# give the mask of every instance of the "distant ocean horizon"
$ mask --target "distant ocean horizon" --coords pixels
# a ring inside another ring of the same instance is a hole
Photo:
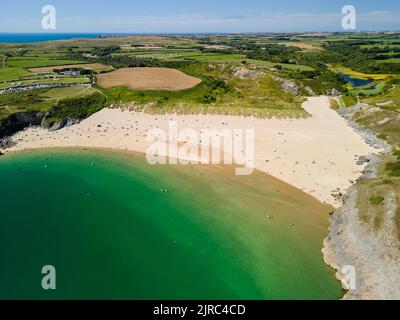
[[[61,40],[67,40],[79,38],[98,38],[104,36],[104,37],[119,36],[147,35],[159,35],[163,33],[0,33],[0,43],[30,43],[50,41]],[[181,33],[184,34],[193,34],[191,33]],[[218,32],[214,34],[219,34]]]
[[[141,34],[129,33],[0,33],[0,43],[29,43],[50,41],[61,40],[67,40],[81,38],[96,38],[103,37],[122,36],[139,35]]]
[[[103,35],[107,35],[109,34],[93,33],[0,33],[0,43],[26,43],[41,42],[59,40],[67,40],[77,38],[97,38]]]

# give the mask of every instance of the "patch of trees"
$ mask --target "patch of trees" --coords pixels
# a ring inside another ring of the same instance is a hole
[[[241,52],[234,49],[230,48],[219,49],[211,48],[200,47],[202,48],[199,48],[197,49],[203,53],[208,53],[225,54],[234,54],[239,53]]]
[[[202,102],[205,103],[213,103],[217,101],[217,97],[228,92],[232,91],[232,89],[224,80],[211,78],[213,79],[207,81],[210,83],[207,83],[210,87],[209,91],[202,97]]]
[[[30,51],[26,49],[22,49],[20,50],[19,50],[14,53],[16,55],[14,56],[18,56],[22,57]]]
[[[256,45],[257,48],[253,51],[247,54],[247,58],[251,59],[264,60],[279,63],[290,63],[294,60],[296,51],[297,52],[302,50],[299,48],[273,44],[267,44],[269,45],[262,46]]]
[[[133,56],[105,56],[100,60],[105,64],[110,65],[115,68],[138,67],[158,67],[177,68],[181,68],[195,63],[191,61],[166,61],[155,59],[141,58]]]
[[[338,42],[325,45],[326,53],[320,53],[318,56],[322,59],[320,60],[329,63],[339,63],[345,66],[364,73],[370,73],[374,74],[379,73],[390,73],[388,74],[400,73],[400,64],[392,63],[377,63],[374,61],[375,55],[365,50],[361,49],[361,47],[350,42]],[[329,61],[327,54],[334,54],[337,58],[338,61]]]
[[[306,71],[298,71],[296,70],[292,71],[288,71],[289,78],[300,80],[304,85],[309,87],[317,94],[326,94],[326,92],[331,90],[334,88],[343,93],[347,92],[344,79],[338,74],[326,69],[322,70]]]
[[[106,106],[107,100],[101,93],[95,93],[89,96],[77,98],[67,99],[60,101],[51,109],[47,118],[51,118],[59,120],[70,119],[84,119],[97,112],[104,108]]]
[[[385,60],[395,58],[400,58],[400,53],[396,53],[398,54],[391,54],[393,55],[385,54],[381,54],[374,56],[374,59],[377,60]]]
[[[82,52],[78,50],[76,51],[74,51],[75,47],[69,47],[67,50],[67,51],[64,56],[65,59],[70,60],[80,60],[84,59],[87,60],[82,54]],[[88,51],[87,53],[89,53]]]
[[[101,57],[108,56],[112,54],[121,50],[121,48],[120,46],[112,45],[114,46],[102,47],[97,47],[90,53],[93,55]]]
[[[382,73],[394,74],[400,72],[400,64],[392,63],[383,63],[385,62],[378,63],[375,61],[377,56],[375,51],[370,52],[361,48],[359,45],[349,41],[345,42],[331,42],[324,45],[325,51],[314,53],[308,53],[296,52],[293,54],[291,59],[295,60],[299,64],[309,66],[319,71],[324,71],[328,69],[327,64],[339,64],[360,72],[373,74]]]
[[[363,48],[362,50],[367,53],[376,54],[380,53],[395,52],[400,52],[400,47],[394,47],[386,46],[384,47],[379,47]]]

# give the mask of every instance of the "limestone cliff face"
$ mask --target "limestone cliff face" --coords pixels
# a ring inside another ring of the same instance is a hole
[[[27,127],[41,124],[41,122],[45,115],[45,113],[41,112],[19,112],[11,115],[0,122],[0,140],[6,136],[11,135]]]
[[[337,210],[331,219],[331,227],[329,235],[325,240],[323,251],[326,263],[338,271],[337,278],[342,281],[346,279],[346,274],[341,272],[348,266],[354,267],[356,279],[355,287],[348,291],[343,299],[360,300],[385,300],[400,299],[400,255],[399,242],[395,228],[395,212],[397,206],[394,193],[387,195],[386,214],[384,227],[376,231],[371,225],[361,221],[357,204],[357,184],[347,192],[344,206]]]
[[[348,266],[354,267],[355,275],[355,287],[350,289],[343,299],[368,299],[373,300],[400,299],[400,245],[396,225],[396,212],[400,205],[394,192],[390,191],[385,194],[385,200],[382,209],[383,213],[382,222],[379,228],[361,218],[366,212],[362,212],[359,202],[359,196],[363,191],[362,182],[375,181],[379,173],[378,168],[384,155],[391,153],[391,148],[381,140],[377,138],[371,130],[361,128],[351,121],[351,115],[364,106],[359,105],[352,108],[341,109],[339,113],[348,120],[350,125],[370,144],[380,149],[381,155],[375,154],[368,157],[368,165],[359,181],[349,189],[343,199],[344,204],[331,217],[331,226],[329,234],[324,243],[323,251],[326,263],[338,271],[336,275],[339,280],[346,280],[347,274],[342,273]]]
[[[34,126],[41,126],[46,129],[50,131],[55,131],[63,128],[80,122],[80,119],[67,119],[56,121],[47,121],[47,118],[49,115],[43,112],[19,112],[11,115],[0,122],[0,148],[4,148],[8,147],[10,142],[7,137],[12,135],[17,132],[27,127]]]
[[[43,118],[41,122],[41,127],[50,131],[56,131],[61,129],[72,125],[77,124],[82,120],[78,119],[71,119],[55,120],[51,120],[51,114],[47,113]]]

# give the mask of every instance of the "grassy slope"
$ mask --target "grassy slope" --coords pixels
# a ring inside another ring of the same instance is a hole
[[[215,69],[208,64],[198,64],[188,67],[182,71],[202,79],[202,83],[191,89],[177,92],[133,90],[121,87],[117,88],[101,89],[109,98],[111,102],[117,105],[121,103],[130,103],[134,102],[136,106],[146,106],[147,111],[158,113],[170,112],[193,113],[215,113],[245,115],[253,115],[259,117],[304,117],[308,115],[301,107],[302,99],[291,95],[282,91],[278,84],[274,82],[268,74],[258,79],[250,80],[242,80],[232,77],[232,68],[225,66],[224,71],[222,65],[216,65]],[[215,88],[215,79],[221,80],[226,84]]]
[[[96,90],[91,88],[73,87],[67,87],[63,88],[55,88],[47,90],[39,90],[28,92],[0,95],[0,120],[15,112],[34,111],[42,111],[47,112],[60,100],[72,98],[79,98],[96,92]]]
[[[363,179],[358,184],[358,191],[359,189],[358,200],[360,217],[366,222],[372,225],[375,230],[381,228],[386,218],[388,209],[390,205],[389,196],[393,194],[395,196],[397,204],[396,214],[394,220],[400,240],[400,206],[398,205],[400,202],[400,157],[390,156],[384,156],[384,161],[378,170],[376,177],[372,179]],[[360,111],[355,115],[354,120],[362,126],[370,129],[377,133],[378,137],[387,141],[395,150],[400,148],[400,115],[397,111],[382,109],[376,109]],[[378,199],[383,201],[374,201]],[[392,170],[397,167],[396,171]]]
[[[26,57],[15,57],[7,59],[7,66],[12,67],[27,68],[38,67],[53,66],[62,65],[75,64],[84,63],[84,61],[75,60],[53,59],[40,58]]]
[[[24,69],[15,67],[7,67],[5,68],[0,68],[0,82],[15,80],[22,76],[28,75],[30,73]]]
[[[368,98],[362,100],[362,102],[364,102],[371,105],[379,106],[391,109],[399,109],[400,107],[400,88],[398,84],[394,89],[391,89],[381,95]]]

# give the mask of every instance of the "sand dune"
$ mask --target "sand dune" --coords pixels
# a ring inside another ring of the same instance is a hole
[[[331,108],[328,97],[311,97],[302,106],[313,116],[307,119],[262,119],[215,115],[153,115],[117,109],[105,109],[76,125],[54,132],[49,132],[38,127],[29,128],[15,135],[12,140],[18,143],[7,151],[15,151],[46,147],[98,147],[145,152],[150,143],[146,141],[147,131],[156,128],[167,130],[170,119],[177,121],[179,129],[190,128],[199,131],[207,128],[216,129],[228,128],[237,129],[255,129],[255,167],[292,185],[314,196],[322,202],[338,207],[340,204],[332,194],[345,191],[360,175],[365,166],[357,164],[358,157],[378,152],[365,143],[361,137]]]

